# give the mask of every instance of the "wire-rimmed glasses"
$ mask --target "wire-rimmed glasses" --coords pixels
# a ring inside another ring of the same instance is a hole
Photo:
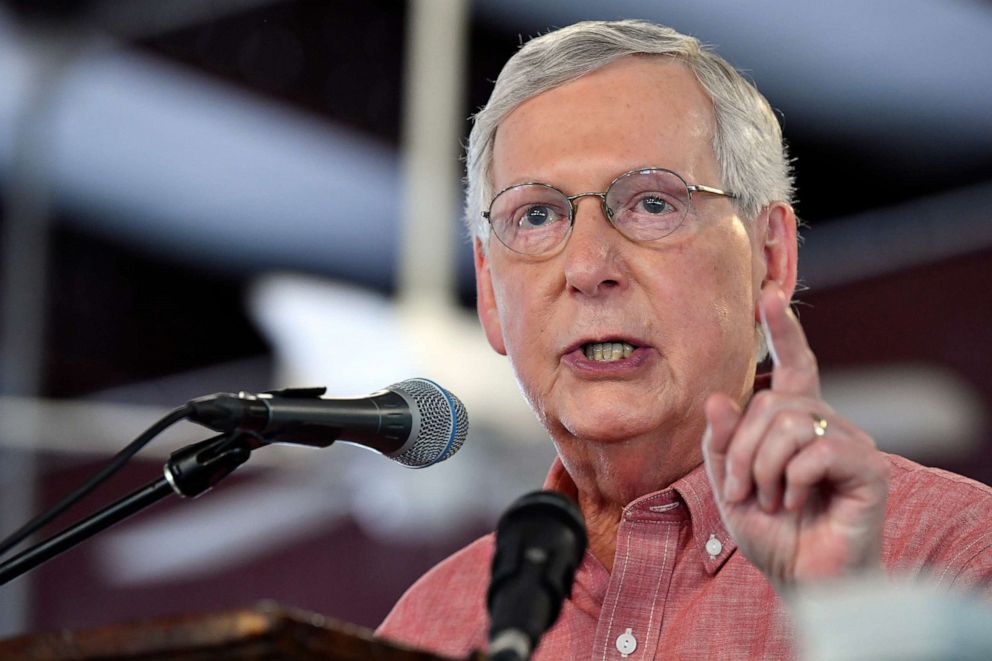
[[[489,222],[496,237],[510,250],[527,255],[536,256],[551,253],[565,243],[574,224],[575,213],[574,202],[579,198],[593,196],[600,198],[606,218],[624,236],[634,241],[651,241],[661,239],[675,232],[682,224],[689,212],[693,192],[707,193],[735,199],[737,195],[713,187],[687,183],[678,173],[662,168],[649,167],[626,172],[613,180],[605,192],[585,192],[570,196],[550,185],[534,182],[514,185],[501,190],[493,199],[488,210],[482,214]]]

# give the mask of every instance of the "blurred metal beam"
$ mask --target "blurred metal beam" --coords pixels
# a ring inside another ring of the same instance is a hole
[[[463,0],[412,0],[407,30],[404,110],[402,131],[403,217],[398,290],[401,303],[415,308],[454,307],[455,241],[459,234],[460,164],[460,139],[464,120],[464,72],[468,23],[468,3]]]
[[[992,247],[992,182],[916,200],[909,203],[857,214],[825,224],[812,227],[805,231],[803,246],[800,251],[799,270],[801,279],[807,286],[821,289],[857,281]]]
[[[19,36],[30,43],[38,54],[32,63],[34,67],[27,78],[27,90],[15,115],[11,163],[5,187],[0,262],[0,394],[34,396],[41,392],[43,371],[50,216],[52,205],[52,134],[53,112],[65,71],[89,38],[88,34],[55,26],[39,26],[36,30]],[[30,446],[21,451],[4,450],[0,446],[0,536],[17,528],[35,512],[36,449]],[[4,599],[0,601],[0,636],[25,629],[30,611],[30,577],[23,577],[4,589]]]

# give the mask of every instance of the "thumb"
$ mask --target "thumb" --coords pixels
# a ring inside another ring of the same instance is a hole
[[[740,407],[728,396],[721,393],[710,395],[705,404],[704,409],[707,421],[707,425],[702,442],[702,452],[708,475],[715,495],[718,500],[722,499],[726,469],[726,455],[731,440],[741,418]]]

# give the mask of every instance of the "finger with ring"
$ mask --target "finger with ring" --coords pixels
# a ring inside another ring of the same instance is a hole
[[[819,438],[825,435],[828,427],[828,423],[826,419],[816,412],[811,412],[811,416],[813,420],[813,433],[815,437]]]

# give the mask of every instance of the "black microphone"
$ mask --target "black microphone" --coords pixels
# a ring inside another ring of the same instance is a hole
[[[498,523],[491,581],[487,595],[487,606],[490,616],[489,659],[504,661],[529,659],[540,637],[557,619],[564,599],[570,594],[575,572],[586,550],[587,540],[584,520],[578,507],[572,500],[557,492],[537,491],[521,497],[505,512]]]
[[[192,400],[187,419],[220,432],[241,431],[251,433],[269,443],[289,443],[323,448],[339,440],[371,449],[411,468],[427,467],[446,459],[460,449],[467,435],[468,419],[465,407],[457,397],[429,379],[413,378],[363,397],[347,398],[323,398],[326,388],[289,389],[257,394],[245,393],[220,393]]]

